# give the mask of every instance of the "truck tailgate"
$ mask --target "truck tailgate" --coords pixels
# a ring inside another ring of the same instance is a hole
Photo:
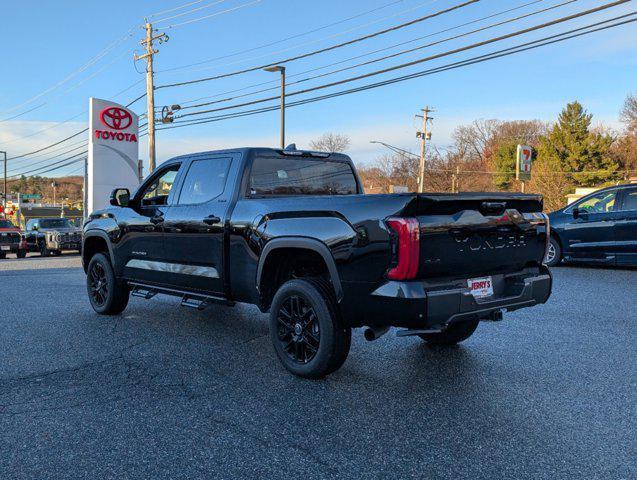
[[[418,195],[409,207],[419,223],[420,242],[418,278],[443,277],[465,278],[518,271],[527,266],[542,264],[548,240],[547,217],[541,213],[542,201],[541,196],[517,194],[461,194],[457,195]]]

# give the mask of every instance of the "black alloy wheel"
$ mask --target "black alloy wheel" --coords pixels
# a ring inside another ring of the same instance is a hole
[[[301,364],[306,364],[314,358],[318,351],[320,343],[320,328],[317,315],[313,307],[302,296],[294,295],[286,298],[279,308],[277,313],[278,329],[277,331],[278,339],[283,349],[292,360]]]
[[[344,324],[332,285],[324,278],[306,277],[289,280],[279,287],[273,298],[270,310],[270,334],[276,354],[285,368],[295,375],[306,378],[317,379],[333,373],[341,367],[347,358],[351,343],[351,328]]]
[[[99,307],[103,307],[107,300],[109,291],[108,284],[108,279],[103,264],[96,262],[92,264],[88,274],[87,282],[90,296],[93,304]]]
[[[97,313],[105,315],[116,315],[122,312],[126,308],[130,296],[130,292],[125,282],[115,277],[115,273],[108,257],[102,253],[98,253],[93,256],[90,261],[87,268],[87,291],[91,305]]]

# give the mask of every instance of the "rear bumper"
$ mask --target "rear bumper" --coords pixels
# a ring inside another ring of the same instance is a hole
[[[21,245],[22,244],[12,243],[0,243],[0,253],[16,253],[20,250],[22,250]]]
[[[492,275],[494,295],[487,299],[475,299],[469,290],[466,279],[442,282],[426,281],[411,281],[407,282],[389,281],[372,291],[369,295],[361,320],[356,323],[384,326],[394,326],[415,329],[443,328],[451,323],[465,320],[498,318],[500,313],[545,303],[550,296],[552,287],[552,277],[548,268],[541,266],[510,274]]]

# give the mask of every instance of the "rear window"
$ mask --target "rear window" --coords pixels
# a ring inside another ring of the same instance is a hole
[[[0,228],[15,228],[11,221],[6,220],[0,220]]]
[[[348,195],[358,193],[356,180],[351,167],[348,163],[295,157],[257,157],[254,162],[250,176],[249,193],[253,195]]]

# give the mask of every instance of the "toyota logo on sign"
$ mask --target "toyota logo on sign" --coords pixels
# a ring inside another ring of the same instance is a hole
[[[107,107],[100,112],[100,119],[103,124],[108,127],[117,130],[122,130],[128,128],[132,123],[132,116],[127,110],[117,107]]]

